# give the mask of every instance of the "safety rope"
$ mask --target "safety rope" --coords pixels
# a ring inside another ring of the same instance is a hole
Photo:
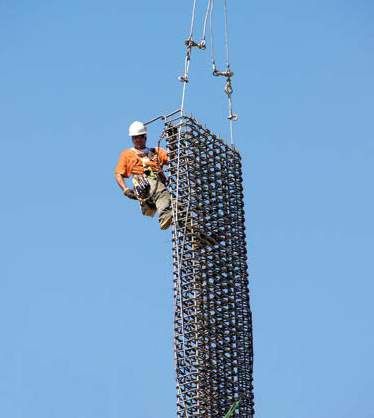
[[[193,40],[193,33],[195,21],[196,7],[196,0],[193,1],[190,31],[188,39],[185,41],[186,51],[184,67],[184,74],[177,78],[183,83],[182,90],[182,94],[180,110],[180,117],[183,118],[187,85],[189,81],[189,71],[191,59],[192,48],[196,47],[200,49],[205,49],[205,39],[198,43]],[[175,239],[178,240],[179,212],[179,184],[180,162],[180,154],[182,129],[180,125],[178,128],[177,153],[177,170],[176,183],[175,200],[172,206],[174,222],[173,223],[173,231]],[[184,242],[186,233],[185,229],[183,236],[183,242],[181,254],[180,254],[178,249],[176,250],[177,266],[177,287],[181,299],[182,295],[181,270],[181,265],[184,254]],[[187,405],[182,392],[178,380],[177,382],[177,387],[183,406],[184,415],[187,417]],[[182,314],[181,322],[183,336],[184,334],[184,320]],[[186,358],[185,344],[182,341],[183,353],[183,357]],[[185,228],[186,228],[189,210],[189,206],[186,211]],[[179,308],[182,312],[183,310],[182,298],[179,302],[180,304]]]
[[[184,70],[184,74],[177,78],[183,83],[182,92],[182,96],[180,110],[180,117],[184,117],[184,107],[187,83],[189,82],[189,72],[192,48],[196,47],[200,49],[205,49],[205,41],[202,40],[200,43],[196,43],[193,39],[193,34],[195,22],[196,8],[197,0],[193,0],[189,38],[185,41],[186,51]],[[176,182],[175,201],[173,206],[174,230],[175,239],[177,239],[178,232],[177,227],[179,224],[179,184],[180,162],[181,131],[181,125],[178,128],[177,153],[177,171]],[[181,291],[180,275],[181,269],[181,255],[177,250],[177,268],[178,272],[177,281]],[[188,212],[187,210],[185,222],[187,222]],[[183,322],[182,327],[183,329]]]
[[[184,220],[184,228],[182,246],[181,255],[177,248],[177,268],[178,270],[177,283],[179,295],[182,295],[181,272],[181,262],[184,256],[184,251],[185,241],[187,229],[187,224],[190,205],[190,199],[191,193],[189,193],[189,197],[187,205],[186,216]],[[178,225],[178,199],[176,199],[176,207],[172,208],[175,214],[174,223],[173,227],[175,236],[177,239],[177,229],[176,225]],[[178,381],[177,383],[177,389],[184,406],[184,414],[186,418],[188,418],[187,413],[187,406],[184,397],[184,395],[181,390]],[[151,121],[146,124],[147,125],[161,118],[165,121],[167,117],[175,114],[176,112],[175,112],[167,116],[162,116],[155,118]],[[161,141],[165,139],[165,131],[163,131],[158,141],[157,148],[160,149]],[[182,336],[184,334],[184,318],[182,314],[181,319]],[[161,167],[161,162],[159,158],[159,154],[157,151],[157,160],[160,167]],[[183,343],[183,354],[186,358],[186,353],[185,348]],[[155,190],[157,189],[157,184],[159,180],[159,176],[157,176],[157,181],[156,185]],[[183,309],[183,306],[180,306],[180,309]],[[177,302],[175,299],[175,305]],[[181,299],[179,303],[182,303]],[[178,172],[179,174],[179,167]],[[177,186],[178,188],[178,181]],[[175,362],[176,364],[176,357]]]
[[[197,48],[201,50],[206,49],[206,35],[208,19],[209,19],[213,73],[214,76],[222,76],[226,78],[225,92],[228,97],[229,107],[229,113],[228,117],[230,125],[230,134],[231,144],[233,144],[233,131],[232,122],[239,117],[232,112],[232,95],[233,91],[231,81],[233,74],[230,67],[228,19],[227,6],[227,0],[224,0],[225,26],[226,71],[218,71],[215,62],[215,56],[212,18],[214,6],[214,0],[208,0],[207,6],[203,22],[201,40],[197,43],[193,38],[196,15],[196,10],[197,0],[193,0],[190,29],[188,38],[184,43],[186,49],[184,63],[184,73],[177,78],[182,82],[182,92],[180,110],[180,117],[184,118],[187,86],[189,82],[189,74],[191,62],[192,49]],[[176,301],[179,309],[183,311],[183,302],[181,298],[182,293],[181,272],[182,264],[184,256],[184,249],[187,230],[187,224],[189,221],[190,199],[188,202],[182,232],[180,226],[179,213],[179,191],[181,160],[181,146],[182,126],[180,125],[178,129],[176,145],[177,149],[175,198],[172,206],[174,222],[173,223],[173,233],[176,240],[180,238],[182,233],[182,245],[181,250],[176,249],[176,259],[177,269],[176,286],[179,293],[180,300]],[[187,417],[187,405],[179,383],[177,380],[177,387],[179,396],[182,403],[181,407],[185,416]],[[185,345],[185,341],[182,341],[183,353],[183,358],[186,359],[187,355]],[[184,335],[184,320],[182,315],[181,321],[182,335]]]
[[[173,206],[172,206],[174,222],[173,223],[173,231],[175,240],[178,240],[179,212],[179,184],[180,162],[181,133],[181,125],[178,128],[177,155],[177,169],[176,184],[175,201]],[[181,265],[184,255],[184,245],[186,233],[186,230],[184,230],[183,237],[183,241],[182,248],[180,254],[178,248],[176,249],[177,267],[177,284],[180,301],[179,300],[180,305],[179,308],[181,312],[183,312],[182,292],[181,273]],[[188,418],[187,413],[187,407],[185,399],[183,394],[180,388],[179,382],[177,379],[177,386],[183,406],[184,414]],[[184,329],[184,318],[182,313],[181,320],[182,335],[185,336]],[[183,340],[182,344],[183,350],[183,358],[186,358],[185,344]],[[186,211],[185,226],[187,225],[187,221],[189,210],[189,201],[188,203],[188,207]],[[181,116],[183,113],[183,108],[181,111]]]
[[[185,239],[186,235],[187,223],[187,219],[189,211],[190,203],[190,192],[187,207],[186,216],[184,222],[185,227],[184,228],[182,247],[181,253],[180,255],[177,248],[177,268],[178,270],[177,283],[179,295],[182,295],[182,288],[180,272],[181,272],[181,260],[183,260],[184,252]],[[183,393],[182,392],[179,385],[179,382],[177,382],[177,390],[181,400],[184,406],[183,408],[185,417],[188,418],[187,413],[187,408]],[[177,237],[177,231],[178,209],[176,211],[174,206],[172,208],[174,221],[173,226],[175,237]],[[165,121],[170,117],[176,114],[179,110],[166,116],[160,116],[145,124],[147,125],[159,119],[163,119]],[[165,129],[159,138],[157,146],[159,150],[161,143],[165,138]],[[184,318],[182,314],[181,318],[181,322],[182,335],[184,335]],[[159,158],[159,154],[157,152],[157,160],[160,167],[161,167],[161,162]],[[178,303],[175,297],[174,304],[174,312],[176,312],[175,305]],[[186,353],[185,348],[183,343],[183,354],[186,358]],[[175,369],[177,369],[176,358],[175,356],[174,360],[175,364]],[[178,208],[178,204],[178,200],[176,200],[176,208]],[[181,310],[184,306],[179,306]],[[157,177],[157,181],[159,181],[159,177]],[[180,299],[180,303],[182,302]]]
[[[190,197],[188,203],[188,208],[186,212],[185,226],[185,230],[183,235],[182,252],[180,255],[177,248],[177,254],[178,276],[177,283],[179,295],[182,295],[182,288],[180,275],[181,269],[180,263],[183,258],[184,246],[186,234],[187,217],[189,209],[190,203]],[[184,405],[184,413],[187,418],[187,409],[185,400],[182,392],[179,385],[179,382],[177,382],[177,389],[181,399]],[[182,333],[184,336],[184,319],[182,314],[181,319],[181,323]],[[158,148],[160,147],[160,143],[165,137],[165,130],[160,137],[158,144]],[[176,237],[177,232],[176,223],[176,219],[174,222],[174,232]],[[177,301],[175,297],[174,304],[174,312],[176,312],[175,306]],[[183,351],[184,357],[186,354],[185,349],[183,344]],[[174,359],[175,363],[175,370],[177,367],[176,360],[176,356]],[[179,308],[182,309],[182,306]]]
[[[228,96],[229,108],[230,140],[233,145],[233,129],[232,122],[237,119],[237,115],[234,115],[232,109],[232,100],[231,96],[233,91],[231,81],[233,74],[230,68],[228,33],[227,4],[227,0],[224,1],[225,21],[225,35],[226,57],[226,71],[222,72],[217,70],[215,62],[215,54],[214,47],[212,18],[214,5],[214,0],[208,0],[207,6],[203,22],[202,34],[200,42],[196,42],[193,38],[196,14],[196,10],[197,0],[193,0],[190,29],[188,38],[185,42],[186,50],[184,64],[184,73],[177,78],[183,83],[182,88],[182,93],[180,109],[180,117],[184,118],[187,86],[189,79],[189,74],[191,61],[192,49],[197,48],[201,50],[206,49],[206,34],[208,18],[209,18],[211,39],[212,55],[213,75],[226,77],[225,93]],[[180,164],[182,127],[178,126],[177,154],[177,168],[176,181],[175,200],[172,206],[174,220],[173,229],[175,239],[178,239],[179,229],[178,231],[179,221],[179,183]],[[184,244],[180,254],[177,249],[176,259],[177,257],[177,287],[181,293],[181,265],[184,255]],[[187,207],[185,219],[185,227],[184,235],[185,237],[189,210]],[[185,409],[186,406],[182,395],[182,400]],[[183,344],[184,357],[186,357],[185,349]],[[182,329],[185,327],[182,322]]]

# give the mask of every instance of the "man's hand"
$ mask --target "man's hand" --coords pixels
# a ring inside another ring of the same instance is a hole
[[[126,188],[123,192],[124,195],[130,199],[137,200],[138,200],[135,193],[132,189],[128,188]]]

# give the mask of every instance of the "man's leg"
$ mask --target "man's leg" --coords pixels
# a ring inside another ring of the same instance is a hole
[[[140,206],[142,214],[145,216],[153,217],[155,214],[157,210],[156,206],[152,203],[148,202],[140,202]]]
[[[151,193],[152,199],[151,197],[152,202],[156,205],[159,216],[159,223],[161,229],[167,229],[173,221],[172,215],[171,198],[169,193],[166,187],[161,180],[151,179],[150,184],[151,182]]]

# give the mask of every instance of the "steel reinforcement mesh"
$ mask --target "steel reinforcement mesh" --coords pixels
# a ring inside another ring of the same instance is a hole
[[[177,384],[177,416],[181,418],[199,417],[204,418],[223,418],[232,405],[239,400],[239,405],[235,413],[237,417],[250,418],[254,417],[252,320],[249,299],[241,157],[238,151],[213,134],[189,116],[166,121],[164,134],[167,140],[169,159],[169,185],[172,198],[174,219],[173,235],[174,299],[175,304],[174,323],[174,349]]]

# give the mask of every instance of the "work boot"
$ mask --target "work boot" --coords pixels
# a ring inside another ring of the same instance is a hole
[[[170,215],[165,216],[163,220],[161,221],[160,222],[160,228],[161,230],[165,230],[168,229],[171,224],[173,220],[173,218],[172,214],[168,214]]]

